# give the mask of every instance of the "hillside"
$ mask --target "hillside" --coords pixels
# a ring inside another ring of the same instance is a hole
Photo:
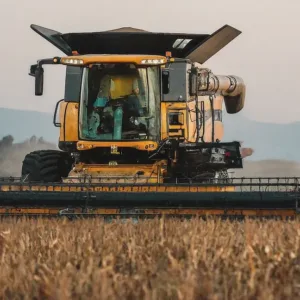
[[[49,113],[40,112],[34,111],[28,111],[16,110],[4,108],[0,108],[0,139],[7,135],[11,135],[14,137],[14,141],[18,143],[30,138],[33,136],[44,137],[44,139],[50,142],[57,143],[58,139],[59,129],[53,126],[53,114]]]
[[[266,160],[252,161],[246,158],[243,165],[243,169],[234,170],[234,177],[300,177],[300,163],[295,161],[285,160]]]
[[[271,160],[275,159],[296,161],[300,161],[300,156],[298,151],[300,144],[300,122],[286,124],[266,123],[254,121],[248,119],[242,115],[231,115],[225,114],[224,117],[225,132],[224,141],[236,140],[244,142],[243,146],[253,148],[255,152],[249,160]]]
[[[261,160],[272,159],[300,161],[300,156],[297,151],[300,145],[299,138],[300,126],[300,122],[288,124],[277,124],[257,122],[248,119],[241,114],[235,115],[224,114],[225,134],[224,141],[240,140],[244,142],[243,146],[253,148],[256,152],[246,160]],[[0,139],[5,136],[11,134],[14,138],[15,142],[21,142],[29,138],[34,135],[39,137],[41,136],[46,140],[52,143],[57,144],[59,129],[53,126],[53,114],[40,112],[15,110],[0,108]]]

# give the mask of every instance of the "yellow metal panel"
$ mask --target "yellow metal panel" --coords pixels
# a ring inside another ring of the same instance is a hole
[[[163,175],[165,171],[162,167],[167,164],[165,161],[160,161],[154,164],[144,165],[132,165],[128,164],[112,165],[102,164],[104,165],[92,164],[77,164],[69,174],[69,177],[64,180],[65,183],[79,183],[83,181],[86,176],[91,176],[95,178],[91,179],[87,178],[87,182],[96,183],[107,184],[111,183],[115,184],[122,183],[162,183]],[[112,191],[117,190],[114,186]],[[100,187],[100,189],[104,187]]]
[[[91,64],[96,63],[131,63],[141,65],[143,60],[151,59],[152,60],[162,60],[162,62],[154,65],[162,65],[166,63],[167,61],[165,56],[151,55],[81,55],[83,56],[78,55],[78,56],[63,57],[61,63],[64,63],[64,60],[68,59],[79,59],[84,61],[83,65]]]
[[[189,193],[210,192],[231,192],[235,190],[235,188],[231,186],[192,186],[182,186],[170,185],[166,186],[162,185],[146,185],[149,184],[157,183],[157,173],[152,176],[152,181],[145,182],[145,180],[143,185],[133,185],[136,183],[140,183],[137,181],[133,184],[129,186],[122,187],[116,186],[104,185],[100,182],[102,186],[76,187],[71,185],[71,183],[78,183],[84,179],[78,173],[78,182],[75,177],[71,179],[66,180],[65,185],[49,186],[46,191],[60,192],[81,191],[86,191],[88,188],[90,191],[101,192],[114,192],[118,191],[123,192],[135,192],[139,193],[152,192],[160,192],[164,193],[171,192],[185,192]],[[4,185],[0,186],[0,191],[6,192],[7,191],[42,191],[44,186],[38,186],[28,185],[24,184],[23,186],[15,185]],[[122,170],[118,170],[118,174],[122,174]],[[116,180],[111,177],[111,182]],[[149,169],[146,173],[149,174]],[[119,183],[125,183],[120,181]],[[128,180],[127,183],[131,183]],[[70,183],[68,186],[67,182]],[[106,183],[110,183],[109,181]]]
[[[188,107],[188,119],[187,117],[188,126],[187,124],[188,130],[187,139],[191,142],[196,142],[196,105],[194,100],[190,100],[187,105]],[[212,119],[211,117],[205,121],[204,126],[205,127],[201,126],[199,136],[203,138],[205,142],[212,142]],[[224,134],[224,124],[220,121],[214,121],[214,141],[218,140],[222,141]],[[203,103],[205,113],[211,112],[211,104],[208,96],[198,96],[198,109],[201,110],[201,103]],[[224,99],[222,95],[216,95],[213,99],[213,110],[223,110],[223,103]]]
[[[79,103],[62,101],[60,104],[60,112],[59,117],[61,125],[60,130],[60,136],[59,140],[61,141],[65,141],[74,142],[78,141],[78,113]]]
[[[167,113],[167,106],[171,104],[164,102],[162,102],[161,105],[161,138],[162,140],[166,138],[167,138],[168,134],[167,129],[167,120],[168,122]]]
[[[184,129],[184,134],[185,134],[184,138],[187,138],[188,134],[188,129],[187,125],[188,123],[187,108],[186,103],[178,102],[164,102],[162,103],[161,104],[161,135],[162,139],[166,138],[170,136],[178,136]],[[169,125],[169,118],[168,114],[172,112],[179,112],[183,114],[183,125]],[[179,131],[177,132],[169,132],[170,129],[176,129]]]
[[[60,101],[59,112],[59,121],[61,125],[60,130],[59,142],[60,141],[65,141],[65,136],[64,132],[65,124],[65,114],[66,110],[67,102],[63,101],[61,103]]]
[[[65,136],[65,141],[78,141],[78,111],[79,105],[78,103],[68,102],[66,109]]]
[[[218,121],[214,121],[214,141],[218,140],[217,139],[221,141],[224,135],[224,127],[222,122]],[[204,141],[207,142],[212,142],[212,119],[211,119],[206,122],[205,127]]]
[[[77,149],[80,150],[89,150],[95,148],[108,147],[117,146],[118,148],[122,147],[129,148],[135,148],[139,150],[153,151],[157,149],[158,148],[158,144],[156,142],[152,141],[119,141],[121,142],[113,141],[109,141],[107,142],[103,141],[99,142],[93,141],[79,141],[77,144]]]

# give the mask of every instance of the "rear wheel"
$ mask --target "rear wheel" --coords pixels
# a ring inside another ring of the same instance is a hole
[[[47,182],[61,182],[63,177],[67,177],[72,167],[72,160],[69,154],[65,152],[54,150],[41,150],[37,151],[34,151],[26,155],[23,162],[22,171],[22,178],[24,181]]]

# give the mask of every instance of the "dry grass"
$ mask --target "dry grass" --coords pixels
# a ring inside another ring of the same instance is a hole
[[[0,299],[265,299],[295,299],[300,297],[300,222],[262,221],[233,222],[214,220],[206,221],[198,220],[184,221],[166,220],[153,220],[141,222],[137,224],[103,223],[100,219],[71,221],[59,220],[21,220],[5,219],[0,222]]]

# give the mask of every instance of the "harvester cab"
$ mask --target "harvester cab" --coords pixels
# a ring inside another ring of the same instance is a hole
[[[107,182],[112,182],[112,177],[122,177],[128,182],[135,182],[136,177],[145,182],[149,181],[159,183],[192,180],[196,182],[214,178],[228,169],[243,168],[239,142],[222,143],[223,131],[222,114],[223,102],[229,114],[237,113],[244,107],[245,85],[238,76],[217,76],[201,65],[241,33],[237,30],[227,25],[211,35],[203,34],[186,34],[152,33],[131,28],[95,33],[74,33],[64,34],[32,24],[31,28],[64,52],[67,56],[39,60],[37,64],[32,66],[30,74],[35,77],[35,94],[39,96],[43,94],[44,64],[66,64],[65,97],[59,101],[55,113],[60,110],[60,118],[56,125],[60,127],[59,147],[63,163],[52,160],[53,165],[60,165],[62,169],[56,168],[56,174],[41,173],[36,169],[37,164],[29,153],[31,165],[26,157],[22,174],[30,179],[47,181],[55,177],[58,181],[88,175],[100,177]]]
[[[43,95],[44,65],[66,65],[64,98],[57,102],[54,117],[54,125],[60,128],[58,150],[44,150],[31,152],[24,158],[21,178],[0,179],[0,215],[62,215],[147,216],[166,215],[174,216],[213,215],[240,216],[295,216],[298,212],[298,179],[262,178],[228,178],[228,171],[243,167],[242,157],[251,155],[251,149],[240,151],[240,142],[222,142],[224,130],[222,119],[223,105],[229,114],[239,113],[244,108],[245,88],[243,80],[236,76],[217,75],[202,65],[210,58],[239,35],[240,31],[228,25],[211,34],[154,33],[132,28],[123,28],[110,31],[85,33],[62,33],[35,25],[31,25],[32,29],[63,52],[66,56],[40,60],[30,68],[30,75],[35,78],[35,96]]]

